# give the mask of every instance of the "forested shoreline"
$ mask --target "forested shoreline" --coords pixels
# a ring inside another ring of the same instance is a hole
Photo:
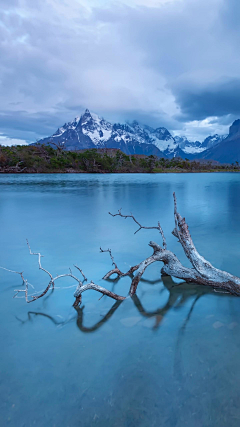
[[[0,146],[0,173],[165,173],[172,172],[176,173],[187,172],[240,172],[240,167],[238,162],[230,164],[222,164],[212,161],[201,161],[177,158],[170,159],[157,157],[152,155],[148,156],[142,155],[127,155],[117,149],[90,149],[75,151],[67,151],[62,147],[53,148],[52,146],[36,144],[27,146],[14,146],[10,147]]]

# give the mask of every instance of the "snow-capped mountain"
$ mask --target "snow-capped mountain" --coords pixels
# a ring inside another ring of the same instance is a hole
[[[155,129],[148,126],[140,126],[137,120],[131,123],[121,124],[120,123],[112,124],[97,115],[91,112],[87,109],[82,116],[76,118],[71,122],[65,124],[61,127],[51,136],[38,141],[40,143],[63,143],[67,150],[76,150],[86,148],[118,148],[127,154],[151,154],[166,157],[173,157],[178,146],[176,141],[166,128],[162,127]]]
[[[87,109],[84,114],[80,117],[76,117],[72,122],[66,123],[60,128],[52,136],[39,141],[41,143],[51,142],[56,143],[63,143],[68,150],[77,149],[88,148],[92,148],[95,146],[103,146],[106,141],[110,139],[112,132],[112,124],[106,121],[95,114],[89,112]]]
[[[149,126],[141,125],[136,121],[129,123],[122,124],[118,123],[113,124],[86,109],[86,110],[80,117],[76,117],[72,122],[66,123],[61,127],[51,136],[38,141],[40,143],[51,144],[54,146],[59,143],[64,144],[65,149],[70,150],[77,150],[89,148],[115,148],[119,149],[127,154],[133,154],[156,155],[160,157],[168,157],[166,158],[179,157],[192,159],[195,158],[205,158],[209,150],[216,146],[223,141],[226,136],[213,135],[206,138],[203,142],[195,141],[190,141],[184,136],[177,136],[173,137],[169,131],[163,127],[159,127],[155,129]]]
[[[215,135],[207,137],[203,142],[201,146],[206,148],[204,149],[208,149],[213,147],[223,141],[228,135],[221,135],[215,134]]]
[[[175,136],[174,138],[177,143],[183,152],[187,155],[197,155],[214,146],[218,144],[224,139],[228,136],[226,135],[220,135],[216,134],[212,136],[208,136],[203,142],[197,141],[192,141],[188,140],[186,136]]]
[[[202,143],[198,141],[192,141],[188,140],[186,136],[175,136],[175,140],[181,149],[185,154],[196,154],[201,152],[205,150],[207,148],[203,147],[202,148]]]

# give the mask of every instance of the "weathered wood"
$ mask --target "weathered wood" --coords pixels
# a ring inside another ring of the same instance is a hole
[[[198,253],[193,242],[185,219],[178,213],[176,196],[173,192],[174,202],[174,213],[175,227],[172,233],[179,241],[182,246],[186,256],[192,264],[192,268],[185,268],[174,253],[168,250],[166,240],[159,221],[157,226],[151,227],[142,226],[133,215],[123,215],[120,209],[117,214],[109,214],[114,217],[119,216],[125,218],[131,218],[139,227],[135,233],[143,229],[155,229],[159,231],[162,237],[162,246],[150,240],[149,246],[153,249],[153,254],[138,264],[132,267],[125,273],[120,270],[114,260],[111,249],[104,250],[100,248],[100,252],[108,252],[110,256],[114,268],[104,275],[103,279],[108,280],[112,275],[116,274],[118,279],[125,276],[133,276],[129,291],[129,296],[135,295],[139,283],[144,273],[148,266],[155,262],[162,262],[163,266],[161,270],[161,274],[175,277],[183,280],[188,283],[193,283],[206,286],[210,286],[217,290],[225,291],[234,295],[240,296],[240,278],[233,275],[225,271],[219,270]],[[0,267],[6,270],[20,275],[23,281],[24,289],[17,289],[15,297],[20,293],[24,291],[26,302],[32,302],[46,295],[50,288],[54,289],[55,281],[60,278],[66,277],[70,277],[75,280],[78,284],[74,294],[75,299],[74,306],[78,306],[82,300],[82,293],[88,290],[94,290],[115,300],[122,301],[128,296],[121,296],[106,289],[92,282],[84,285],[84,281],[87,280],[81,269],[75,266],[84,277],[83,283],[77,276],[73,275],[70,268],[70,273],[59,275],[55,277],[48,271],[42,267],[41,262],[42,255],[39,253],[33,253],[27,241],[30,254],[38,257],[38,267],[50,277],[47,287],[40,292],[28,295],[29,286],[33,287],[24,277],[22,271],[21,273]]]
[[[102,294],[110,297],[115,300],[120,301],[122,301],[126,299],[126,297],[118,295],[92,282],[88,283],[90,284],[80,285],[78,286],[74,294],[74,296],[76,299],[73,305],[75,306],[81,303],[81,296],[84,291],[89,290],[94,290]]]
[[[218,289],[226,291],[234,295],[240,295],[240,278],[236,277],[225,271],[220,270],[216,268],[209,262],[199,254],[194,245],[185,218],[181,217],[177,210],[177,202],[175,193],[173,193],[174,201],[174,211],[175,227],[172,233],[176,237],[177,237],[187,257],[190,261],[193,267],[192,269],[184,267],[173,252],[167,250],[166,240],[159,222],[157,227],[144,227],[137,221],[133,215],[123,215],[120,210],[119,213],[111,216],[119,215],[124,218],[132,218],[137,223],[139,227],[138,231],[142,229],[158,229],[162,235],[163,247],[152,241],[148,244],[153,248],[153,255],[141,262],[138,266],[130,287],[130,295],[134,295],[140,280],[144,272],[149,265],[157,261],[164,263],[161,273],[181,279],[189,283],[194,283],[207,286],[211,286],[215,289]],[[113,274],[113,270],[105,275],[106,278]]]

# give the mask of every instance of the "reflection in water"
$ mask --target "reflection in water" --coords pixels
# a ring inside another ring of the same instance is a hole
[[[52,294],[29,306],[23,301],[13,301],[10,286],[16,287],[16,278],[0,272],[2,276],[0,354],[1,375],[0,390],[0,425],[36,427],[54,426],[143,427],[237,427],[240,419],[239,400],[240,299],[214,293],[207,288],[184,284],[178,285],[166,276],[160,281],[142,279],[138,291],[138,297],[115,303],[106,297],[96,303],[96,293],[84,293],[84,307],[72,309],[72,293],[68,291]],[[17,271],[24,270],[30,281],[41,289],[44,278],[36,269],[36,263],[28,254],[25,242],[27,236],[35,248],[45,252],[44,265],[58,275],[74,263],[81,265],[89,278],[97,283],[109,269],[109,258],[99,255],[99,247],[111,247],[121,269],[136,264],[148,255],[148,242],[159,238],[147,229],[133,237],[134,225],[108,216],[107,211],[116,212],[121,206],[124,212],[134,212],[145,225],[151,225],[160,220],[166,235],[169,247],[184,263],[188,262],[177,240],[171,234],[174,225],[172,194],[176,190],[179,200],[179,209],[188,221],[197,249],[215,266],[239,276],[240,196],[240,174],[188,174],[70,175],[0,175],[1,264]],[[108,288],[119,286],[125,295],[128,291],[128,277],[117,285],[115,281],[108,283]],[[159,265],[152,265],[146,273],[149,279],[159,277]]]
[[[139,313],[146,318],[155,318],[155,323],[152,328],[153,330],[157,330],[160,326],[165,316],[172,310],[176,310],[187,305],[188,301],[193,299],[193,300],[182,324],[183,325],[176,325],[177,333],[177,337],[175,346],[174,369],[174,373],[177,380],[181,383],[184,381],[182,362],[181,348],[183,343],[184,333],[198,300],[204,295],[214,292],[212,288],[205,287],[193,284],[188,284],[184,282],[176,284],[170,276],[165,275],[160,278],[162,279],[154,280],[141,279],[144,282],[151,285],[156,285],[162,282],[164,287],[161,291],[167,290],[169,293],[167,301],[164,306],[152,311],[147,311],[136,294],[131,297],[132,300]],[[107,313],[97,322],[92,326],[84,326],[84,312],[85,306],[80,306],[74,307],[77,313],[77,317],[72,317],[66,320],[60,320],[50,315],[40,312],[28,311],[28,318],[24,321],[16,317],[22,324],[33,320],[33,317],[42,316],[50,320],[55,326],[63,326],[76,320],[76,323],[79,330],[84,333],[89,333],[97,331],[100,328],[111,318],[123,302],[124,301],[116,301]],[[116,280],[110,279],[107,281],[115,283],[119,281],[119,277]]]
[[[144,282],[152,285],[156,284],[163,283],[164,287],[162,290],[166,289],[169,293],[167,301],[163,307],[153,311],[149,311],[145,310],[139,298],[136,294],[131,297],[132,300],[139,313],[144,317],[149,318],[155,318],[155,323],[153,327],[153,330],[158,328],[166,314],[173,309],[175,310],[186,305],[189,299],[195,297],[185,319],[183,324],[180,329],[180,335],[182,335],[191,316],[197,302],[202,295],[213,292],[212,288],[204,287],[193,284],[188,284],[184,282],[176,284],[170,276],[162,276],[161,279],[155,280],[151,280],[143,279]],[[77,321],[76,319],[77,326],[81,332],[94,332],[106,323],[113,315],[118,308],[124,301],[117,301],[105,315],[94,325],[90,327],[84,326],[84,312],[85,306],[78,306],[73,308],[77,311]],[[66,324],[73,321],[75,317],[62,321],[57,319],[50,315],[40,312],[29,311],[27,320],[22,320],[16,317],[22,324],[32,320],[36,316],[43,316],[49,319],[57,326]],[[50,294],[49,295],[44,298],[49,298]],[[110,279],[107,281],[114,281]],[[115,283],[119,280],[118,278]]]
[[[156,322],[153,328],[157,329],[165,315],[172,309],[176,309],[184,305],[194,294],[196,297],[185,320],[186,324],[190,318],[193,308],[196,302],[202,295],[207,292],[211,292],[211,288],[207,289],[203,294],[203,288],[200,286],[194,285],[190,285],[184,282],[177,284],[173,281],[172,277],[168,276],[162,276],[162,281],[165,287],[169,292],[168,299],[165,305],[161,308],[152,312],[147,312],[143,307],[139,299],[136,295],[132,298],[137,309],[143,316],[148,318],[155,317]]]
[[[91,327],[87,327],[83,325],[84,315],[84,305],[82,308],[78,306],[76,307],[74,307],[77,312],[77,325],[79,329],[83,332],[93,332],[100,328],[105,323],[110,319],[117,309],[122,303],[124,301],[117,301],[111,308],[103,318],[94,325]]]

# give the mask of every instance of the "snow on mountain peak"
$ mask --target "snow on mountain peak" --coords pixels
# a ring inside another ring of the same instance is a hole
[[[80,120],[80,117],[78,116],[70,123],[68,124],[70,125],[74,128],[76,128]]]
[[[127,152],[130,150],[136,150],[132,147],[138,146],[137,152],[141,153],[146,150],[145,146],[149,146],[149,150],[157,154],[159,151],[164,153],[167,155],[171,155],[177,146],[176,142],[167,129],[163,127],[158,127],[156,130],[148,126],[142,126],[135,120],[131,123],[119,124],[112,124],[96,114],[89,111],[87,108],[84,113],[59,129],[51,138],[59,137],[64,142],[71,139],[71,145],[76,138],[76,144],[80,143],[80,141],[84,136],[88,138],[89,143],[100,147],[104,145],[114,146],[119,146]],[[140,148],[141,144],[144,147]],[[65,134],[63,138],[61,137]]]
[[[81,117],[81,119],[82,133],[90,138],[94,145],[98,145],[99,144],[101,145],[111,137],[112,129],[112,125],[108,122],[94,113],[90,113],[90,112],[87,108],[84,113]]]
[[[223,138],[218,135],[214,135],[207,138],[202,142],[196,141],[189,141],[186,136],[179,136],[173,137],[169,131],[164,127],[159,127],[155,129],[149,126],[139,124],[136,120],[132,122],[122,124],[118,123],[112,124],[96,114],[86,109],[84,113],[79,117],[68,123],[59,128],[51,137],[44,139],[38,142],[47,143],[55,142],[64,143],[66,149],[100,148],[103,147],[116,148],[121,150],[128,154],[152,154],[160,156],[173,157],[186,154],[190,156],[201,153],[211,147],[219,143]]]

